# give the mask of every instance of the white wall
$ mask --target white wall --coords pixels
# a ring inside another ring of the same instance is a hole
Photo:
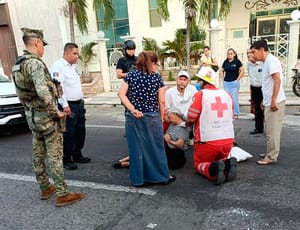
[[[70,41],[69,24],[69,19],[64,14],[64,7],[67,1],[63,0],[10,0],[8,1],[13,30],[16,42],[18,55],[22,54],[24,47],[22,40],[22,33],[21,28],[26,27],[36,29],[40,29],[44,31],[44,38],[50,44],[45,47],[45,51],[43,59],[49,67],[59,58],[63,56],[63,47],[65,43]],[[89,35],[81,35],[77,29],[75,29],[76,37],[75,39],[79,46],[96,39],[96,20],[94,12],[92,10],[92,5],[89,4],[90,9],[89,14]],[[93,0],[89,0],[90,4]]]
[[[160,46],[163,41],[169,40],[173,40],[175,36],[175,30],[179,28],[185,28],[186,26],[183,5],[181,0],[175,0],[169,1],[170,5],[169,3],[170,20],[167,22],[162,21],[162,27],[156,27],[150,28],[148,0],[139,1],[137,0],[127,0],[128,4],[128,9],[130,28],[131,35],[136,37],[136,38],[141,40],[143,37],[152,38],[156,40]]]

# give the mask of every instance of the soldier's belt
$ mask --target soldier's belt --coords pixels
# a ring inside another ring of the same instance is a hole
[[[42,112],[48,112],[46,108],[42,107],[38,107],[36,108],[31,108],[31,111]]]

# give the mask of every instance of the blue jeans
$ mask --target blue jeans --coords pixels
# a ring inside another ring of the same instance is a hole
[[[234,81],[229,82],[225,81],[223,82],[224,88],[224,90],[230,94],[233,100],[234,110],[234,115],[238,115],[240,114],[239,103],[238,95],[240,87],[240,85],[239,81],[236,80]]]
[[[139,119],[135,118],[130,112],[126,112],[125,117],[126,117],[126,121],[125,125],[126,129],[127,141],[129,151],[130,161],[130,178],[132,186],[137,186],[142,185],[147,182],[152,183],[164,182],[168,181],[169,177],[169,171],[165,152],[163,135],[162,122],[160,116],[158,112],[154,112],[144,113],[143,117]]]

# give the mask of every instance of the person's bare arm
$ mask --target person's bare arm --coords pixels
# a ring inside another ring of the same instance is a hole
[[[281,82],[280,77],[280,75],[278,71],[277,73],[275,73],[271,75],[273,80],[274,80],[273,93],[272,92],[271,105],[270,110],[273,111],[274,111],[278,110],[277,103],[277,99],[279,92]]]
[[[162,120],[164,119],[165,109],[165,87],[161,87],[158,92],[158,97],[159,107],[160,115]]]
[[[239,69],[239,74],[237,79],[238,81],[243,77],[245,70],[244,72],[244,68],[242,65]]]
[[[116,71],[118,79],[124,79],[122,78],[126,77],[127,73],[123,73],[122,69],[117,69]]]
[[[140,118],[143,117],[143,113],[140,111],[136,109],[135,109],[134,105],[130,102],[127,96],[128,88],[128,84],[125,82],[123,82],[119,90],[118,95],[122,103],[136,118]]]

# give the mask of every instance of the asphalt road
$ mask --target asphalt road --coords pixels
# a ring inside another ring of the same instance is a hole
[[[292,114],[300,108],[294,107],[287,108],[282,134],[280,155],[278,164],[266,166],[259,166],[255,162],[258,158],[258,154],[265,151],[265,135],[248,135],[254,127],[254,121],[247,119],[234,120],[235,126],[236,142],[244,149],[252,154],[253,158],[238,164],[238,176],[235,181],[217,186],[194,172],[192,165],[192,147],[186,154],[188,161],[183,169],[171,171],[178,177],[175,182],[166,186],[154,186],[138,189],[130,187],[129,174],[129,169],[116,170],[111,167],[111,162],[127,154],[127,145],[124,136],[124,123],[123,108],[87,106],[87,135],[84,154],[92,158],[92,162],[88,164],[80,164],[77,171],[65,171],[65,175],[71,191],[82,191],[87,196],[82,201],[62,208],[55,208],[55,198],[45,201],[38,200],[39,190],[34,177],[31,160],[31,133],[15,127],[12,132],[2,131],[0,135],[0,230],[41,229],[98,229],[161,229],[165,230],[184,229],[245,229],[250,230],[259,229],[283,229],[287,230],[300,229],[300,159],[299,152],[300,117]],[[241,111],[248,112],[249,108],[244,107]]]

